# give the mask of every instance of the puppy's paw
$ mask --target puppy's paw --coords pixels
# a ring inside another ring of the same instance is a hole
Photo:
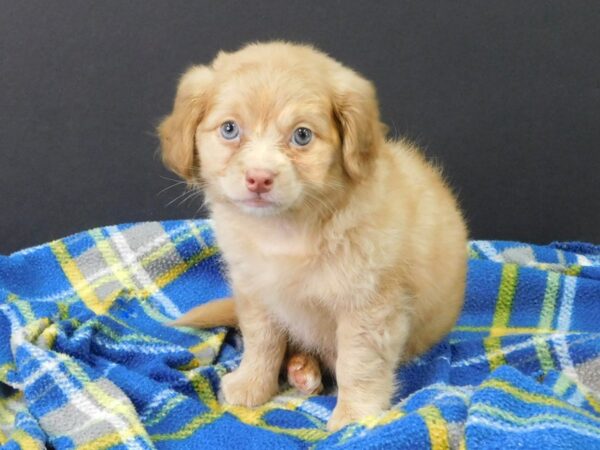
[[[244,371],[238,369],[222,377],[221,386],[225,401],[230,404],[239,406],[254,407],[263,404],[272,398],[276,393],[278,389],[277,383],[269,383],[260,378],[260,375],[256,376],[244,373]]]
[[[352,412],[338,406],[336,406],[327,424],[327,430],[331,432],[337,431],[343,428],[347,425],[360,419],[354,414]]]
[[[333,432],[337,431],[352,423],[356,422],[368,416],[377,415],[384,411],[377,407],[366,405],[354,405],[347,403],[341,403],[340,405],[339,400],[327,424],[327,430]]]
[[[310,355],[301,353],[297,353],[290,357],[287,364],[287,378],[289,383],[303,394],[308,395],[316,394],[320,393],[323,389],[319,364],[316,358]]]

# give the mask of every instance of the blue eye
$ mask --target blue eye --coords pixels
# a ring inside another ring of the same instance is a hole
[[[306,146],[312,139],[313,134],[311,130],[307,128],[303,127],[298,127],[300,128],[295,129],[292,136],[292,143],[297,146]]]
[[[232,140],[236,139],[239,135],[239,128],[235,121],[226,121],[221,125],[220,129],[222,137],[227,140]]]

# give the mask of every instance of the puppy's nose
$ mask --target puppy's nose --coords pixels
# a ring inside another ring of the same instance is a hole
[[[275,176],[275,173],[269,170],[261,169],[251,169],[246,172],[246,185],[248,190],[255,193],[259,194],[269,192],[272,188]]]

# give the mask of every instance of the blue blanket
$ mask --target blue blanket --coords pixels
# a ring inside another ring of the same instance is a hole
[[[557,243],[547,246],[495,241],[471,241],[466,304],[457,326],[445,341],[398,371],[400,387],[391,410],[330,435],[324,426],[337,400],[331,394],[305,398],[283,384],[279,396],[255,410],[223,404],[219,397],[220,378],[239,363],[242,343],[237,332],[223,328],[207,330],[173,329],[164,324],[197,304],[229,294],[209,221],[170,221],[120,225],[89,231],[0,258],[0,443],[6,448],[165,448],[318,448],[523,448],[600,448],[600,247],[578,243]]]

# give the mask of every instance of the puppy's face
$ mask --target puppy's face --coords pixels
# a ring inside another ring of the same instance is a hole
[[[276,71],[257,66],[243,70],[218,85],[212,99],[213,105],[196,130],[195,142],[201,164],[201,176],[204,180],[213,200],[230,202],[249,214],[260,215],[276,214],[310,201],[315,191],[323,191],[339,178],[336,168],[340,166],[340,141],[332,113],[332,107],[324,85],[301,76],[287,68]]]
[[[328,201],[342,193],[349,183],[357,183],[368,177],[377,148],[383,140],[376,99],[370,83],[335,61],[309,47],[280,43],[251,45],[233,54],[220,54],[210,67],[201,66],[190,69],[181,80],[173,112],[159,127],[165,163],[173,170],[191,181],[200,180],[206,192],[209,202],[226,204],[247,214],[261,216],[281,214],[291,210],[328,208]]]

